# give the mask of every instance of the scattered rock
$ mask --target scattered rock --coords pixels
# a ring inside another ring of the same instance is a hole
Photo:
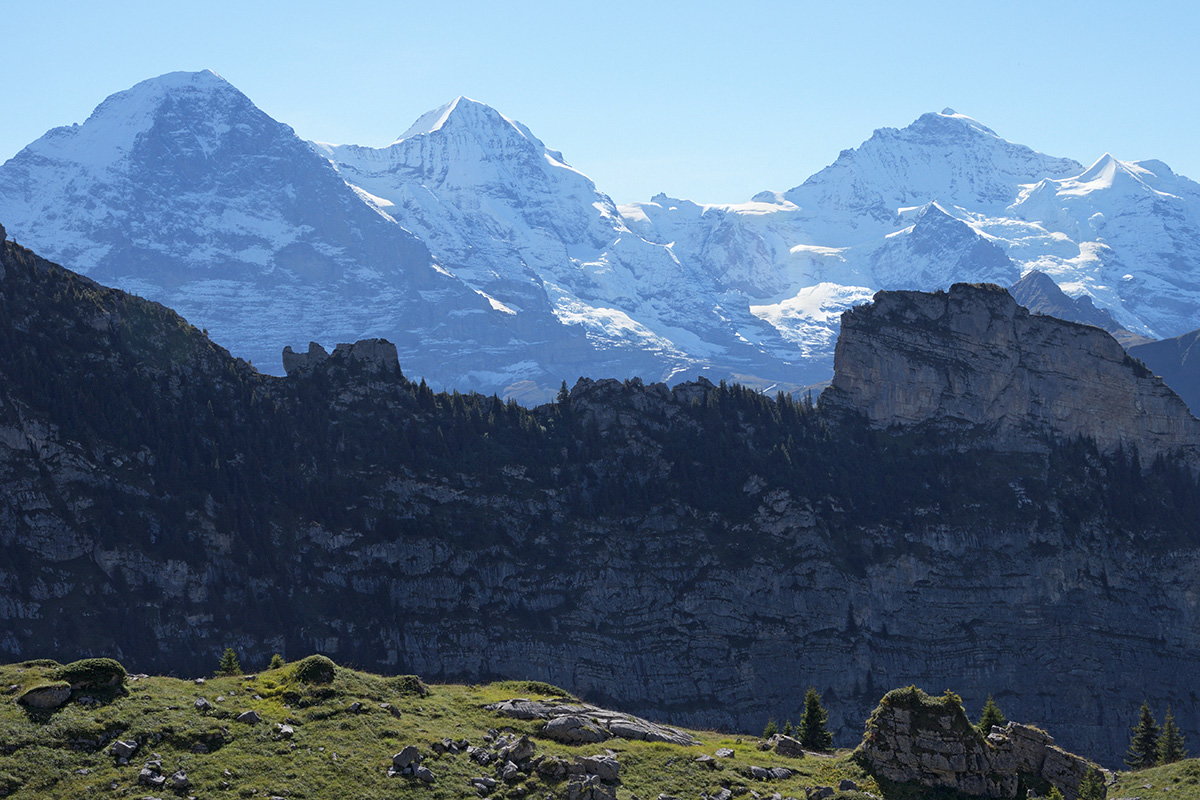
[[[210,711],[213,707],[213,705],[206,698],[200,697],[193,703],[196,710],[202,713]]]
[[[713,756],[707,754],[703,754],[696,757],[695,761],[700,764],[714,770],[723,768],[719,761]]]
[[[858,786],[856,782],[850,779],[843,779],[839,782],[838,791],[858,791]]]
[[[161,788],[166,782],[166,777],[161,774],[161,762],[155,761],[149,761],[140,771],[138,777],[138,784],[155,788]]]
[[[243,712],[236,717],[236,721],[246,724],[253,725],[261,721],[261,718],[257,712],[253,710],[250,710]]]
[[[768,740],[769,749],[773,748],[776,753],[782,756],[792,758],[800,758],[804,757],[804,753],[802,745],[799,740],[789,736],[778,734]]]
[[[602,782],[611,783],[620,783],[620,765],[616,758],[608,756],[577,757],[577,761],[585,768],[587,774],[597,776]]]
[[[751,777],[757,780],[769,780],[772,776],[770,772],[767,768],[760,766],[749,766],[749,772]]]
[[[418,779],[426,783],[432,783],[435,781],[435,777],[431,770],[424,766],[418,765],[414,771],[414,776]]]
[[[290,725],[282,723],[277,725],[277,731],[280,737],[286,739],[290,739],[294,734],[294,728]]]
[[[399,753],[395,754],[392,759],[393,768],[399,770],[403,770],[407,768],[412,764],[419,762],[421,757],[418,748],[414,745],[408,745],[402,749]]]
[[[183,770],[178,770],[172,777],[172,788],[178,792],[185,792],[190,788],[191,784],[186,774]]]
[[[115,757],[127,759],[133,756],[136,752],[139,746],[138,742],[131,740],[127,741],[123,740],[118,740],[113,742],[109,750]]]
[[[786,780],[792,777],[793,774],[791,770],[781,767],[773,767],[769,769],[772,777],[776,780]]]
[[[718,758],[735,758],[735,753],[732,749],[728,748],[720,748],[715,751],[715,756]]]
[[[504,759],[519,763],[527,760],[535,754],[536,750],[536,744],[526,736],[522,736],[519,740],[499,751],[499,756]]]

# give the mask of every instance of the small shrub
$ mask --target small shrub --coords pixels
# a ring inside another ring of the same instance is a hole
[[[505,687],[517,692],[556,697],[573,697],[570,693],[560,687],[541,681],[530,680],[526,681],[508,681],[504,682]],[[418,676],[395,676],[399,678],[415,678],[419,681]]]
[[[272,657],[268,666],[268,669],[272,670],[282,668],[286,664],[283,658],[280,654],[276,653]]]
[[[127,674],[126,669],[116,659],[106,658],[89,658],[76,661],[60,667],[55,671],[55,679],[68,682],[75,689],[91,689],[115,686],[123,682]]]
[[[293,674],[294,678],[301,683],[312,684],[327,684],[332,682],[336,673],[336,664],[326,656],[320,655],[310,655],[296,663]]]

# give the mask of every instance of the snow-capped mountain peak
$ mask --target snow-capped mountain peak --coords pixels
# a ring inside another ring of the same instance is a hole
[[[917,206],[936,200],[945,205],[973,208],[1001,209],[1015,201],[1018,186],[1050,177],[1063,177],[1079,173],[1083,166],[1073,160],[1046,156],[1030,148],[1007,141],[974,119],[948,109],[924,114],[904,129],[880,128],[858,148],[843,151],[833,164],[812,176],[801,185],[785,193],[786,198],[817,217],[856,215],[875,220],[879,232],[899,227],[895,214],[899,208]]]

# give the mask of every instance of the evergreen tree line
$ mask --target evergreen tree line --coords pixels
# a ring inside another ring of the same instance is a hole
[[[1187,757],[1185,738],[1175,722],[1169,705],[1162,726],[1157,725],[1148,703],[1144,702],[1140,708],[1138,722],[1132,727],[1130,745],[1125,758],[1126,765],[1135,770],[1174,763]]]

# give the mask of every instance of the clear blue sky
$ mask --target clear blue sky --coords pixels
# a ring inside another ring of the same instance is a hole
[[[82,121],[104,97],[146,78],[174,70],[213,69],[242,90],[262,109],[309,139],[383,146],[421,114],[463,93],[526,124],[618,202],[647,199],[658,191],[702,202],[739,202],[763,189],[786,190],[862,141],[877,127],[902,127],[924,112],[949,106],[980,120],[1002,136],[1048,153],[1090,162],[1107,151],[1124,160],[1159,158],[1181,173],[1200,181],[1200,4],[1162,0],[1138,2],[852,2],[599,2],[354,2],[107,2],[9,3],[5,9],[0,74],[0,161],[54,126]]]

